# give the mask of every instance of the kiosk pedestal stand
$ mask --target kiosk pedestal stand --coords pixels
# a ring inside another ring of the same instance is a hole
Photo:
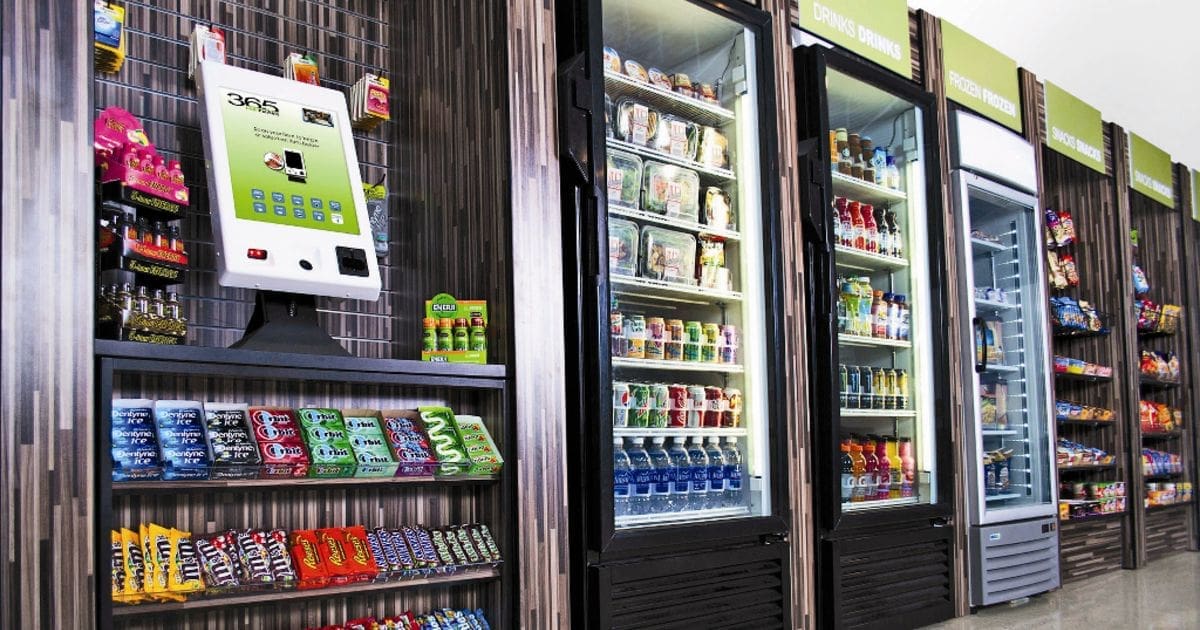
[[[230,347],[235,348],[272,352],[294,352],[338,356],[350,356],[349,352],[328,334],[318,323],[314,296],[270,291],[258,291],[256,295],[256,305],[243,338]]]

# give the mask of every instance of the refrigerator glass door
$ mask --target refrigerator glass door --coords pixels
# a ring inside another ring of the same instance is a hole
[[[1041,251],[1041,231],[1036,198],[961,170],[954,177],[963,219],[963,251],[968,258],[965,274],[972,343],[966,362],[973,367],[975,395],[968,426],[974,430],[966,439],[972,449],[965,464],[971,470],[976,524],[1008,521],[1054,513],[1055,474],[1051,447],[1046,309]]]
[[[837,344],[839,395],[838,432],[842,514],[937,502],[936,439],[933,413],[934,361],[930,320],[933,304],[926,213],[924,111],[916,104],[829,67],[826,77],[833,200],[829,209],[834,226],[837,308]]]
[[[615,531],[771,515],[767,389],[771,311],[767,301],[766,246],[760,165],[758,56],[762,54],[753,32],[740,23],[688,0],[602,0],[606,118],[607,212],[611,332],[612,442],[597,446],[612,453]]]

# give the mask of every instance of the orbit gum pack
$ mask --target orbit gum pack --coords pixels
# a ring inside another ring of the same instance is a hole
[[[307,443],[311,464],[309,475],[313,477],[345,477],[354,473],[356,466],[356,460],[341,413],[337,409],[317,408],[302,408],[297,411],[305,442]]]
[[[113,481],[127,481],[153,479],[158,479],[161,473],[159,458],[157,435],[154,419],[154,401],[142,399],[116,399],[112,401],[111,422],[111,460]]]
[[[265,407],[250,407],[249,412],[250,420],[262,459],[262,478],[275,478],[302,477],[307,475],[310,463],[309,457],[301,436],[301,431],[294,411],[290,409]]]
[[[343,410],[343,417],[346,430],[357,464],[356,477],[391,477],[397,473],[397,463],[389,448],[388,440],[381,426],[378,412],[372,410],[356,409]]]
[[[494,474],[499,472],[503,464],[503,460],[496,445],[488,431],[482,418],[478,416],[464,415],[456,415],[455,420],[459,434],[471,463],[470,474]]]
[[[245,404],[210,403],[204,404],[206,431],[211,458],[210,478],[215,479],[236,479],[253,478],[257,476],[262,459],[249,422],[248,409]]]
[[[418,476],[431,475],[437,466],[437,460],[434,456],[424,424],[419,413],[411,410],[386,410],[382,412],[384,433],[393,457],[399,464],[397,476]]]
[[[469,469],[471,462],[462,441],[453,412],[449,407],[425,406],[418,409],[435,456],[438,462],[437,474],[442,475],[460,474]]]
[[[208,478],[209,454],[205,431],[205,415],[200,403],[194,401],[162,400],[155,403],[155,418],[163,480],[195,480]]]

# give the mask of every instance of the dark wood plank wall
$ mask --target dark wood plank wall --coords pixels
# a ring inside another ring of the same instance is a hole
[[[211,23],[225,30],[229,63],[269,74],[282,75],[282,60],[288,53],[311,51],[318,56],[322,86],[344,92],[367,71],[391,70],[390,31],[392,4],[358,0],[334,2],[319,0],[281,0],[250,4],[227,0],[133,0],[125,4],[129,54],[120,73],[96,75],[94,101],[97,110],[114,105],[124,108],[144,122],[147,135],[165,157],[181,161],[192,199],[182,230],[194,262],[179,293],[190,326],[188,344],[224,347],[239,339],[252,310],[253,291],[218,286],[197,99],[194,84],[187,79],[188,39],[195,23]],[[376,303],[326,298],[317,301],[322,325],[357,357],[394,358],[393,338],[402,333],[417,337],[421,331],[394,330],[393,311],[399,298],[403,252],[396,249],[381,265],[384,293]],[[387,174],[394,190],[400,182],[389,158],[389,135],[401,132],[395,121],[367,133],[355,133],[355,143],[364,180],[375,182]],[[391,234],[401,234],[408,228],[398,212],[393,212]]]
[[[1042,209],[1070,210],[1077,235],[1076,245],[1071,250],[1079,270],[1080,286],[1063,291],[1052,290],[1047,279],[1045,289],[1050,296],[1064,295],[1087,301],[1103,314],[1115,334],[1101,337],[1052,338],[1052,353],[1114,366],[1115,379],[1110,383],[1053,382],[1055,397],[1118,411],[1116,424],[1109,426],[1053,425],[1054,435],[1106,450],[1118,457],[1118,470],[1060,474],[1060,483],[1095,481],[1128,481],[1128,444],[1126,436],[1130,422],[1138,421],[1122,412],[1127,408],[1128,383],[1123,380],[1125,360],[1122,337],[1126,299],[1125,280],[1127,266],[1119,259],[1121,235],[1115,232],[1114,214],[1116,192],[1111,178],[1045,146],[1046,130],[1044,88],[1036,76],[1025,70],[1020,71],[1026,137],[1036,148]],[[1119,569],[1133,556],[1125,517],[1097,524],[1084,521],[1060,521],[1060,570],[1064,582],[1093,576],[1105,571]],[[1112,166],[1106,154],[1106,170],[1111,173]]]
[[[958,226],[960,221],[951,198],[949,139],[949,112],[942,75],[943,63],[940,24],[937,17],[921,10],[917,15],[921,22],[921,37],[922,83],[924,88],[935,96],[937,136],[942,139],[938,146],[943,187],[940,191],[944,226]],[[952,410],[949,437],[953,442],[953,467],[955,479],[966,479],[960,436],[964,435],[964,395],[974,395],[961,385],[962,353],[953,349],[965,347],[970,342],[962,337],[960,315],[958,308],[949,308],[947,315],[949,353],[945,366],[951,375],[950,402]],[[956,616],[967,614],[969,607],[967,548],[969,521],[967,497],[960,487],[954,490],[956,531],[951,550],[953,557],[952,566],[958,579],[952,583],[952,597],[956,605]],[[952,306],[960,303],[958,266],[959,246],[955,228],[945,230],[945,248],[947,264],[947,303]],[[931,192],[928,197],[933,198],[935,193]]]
[[[88,2],[34,2],[4,0],[0,5],[0,54],[3,70],[0,98],[5,133],[0,184],[0,330],[0,468],[0,628],[90,627],[93,604],[90,524],[93,517],[90,451],[93,440],[90,388],[93,377],[91,365],[94,235],[91,219],[92,117],[90,102],[91,54],[78,49],[92,37],[92,14]]]
[[[1182,258],[1180,268],[1185,289],[1187,307],[1184,322],[1189,340],[1200,339],[1200,223],[1192,219],[1191,206],[1194,192],[1190,169],[1181,164],[1176,164],[1177,195],[1183,201],[1182,236]],[[1189,388],[1191,409],[1200,411],[1200,343],[1191,340],[1188,355],[1189,373],[1185,375]],[[1193,422],[1191,452],[1193,483],[1200,477],[1200,437],[1197,433]],[[1195,502],[1192,507],[1193,531],[1188,547],[1195,551],[1200,545],[1200,533],[1194,530],[1200,529],[1200,502]]]
[[[814,537],[809,442],[811,421],[808,411],[806,318],[810,316],[805,300],[806,279],[802,223],[803,209],[800,204],[804,179],[797,170],[798,140],[797,123],[799,119],[795,94],[796,73],[791,43],[791,28],[796,18],[797,4],[791,0],[764,0],[762,8],[772,14],[775,58],[776,131],[778,135],[778,165],[783,276],[784,346],[787,391],[785,412],[789,420],[786,449],[789,465],[786,472],[791,493],[790,509],[791,527],[791,614],[795,627],[807,627],[815,607],[814,560]]]
[[[564,308],[562,259],[555,253],[563,251],[556,105],[557,101],[554,3],[540,0],[516,0],[508,3],[508,73],[511,78],[507,122],[512,139],[507,156],[511,171],[512,244],[511,281],[513,312],[508,334],[513,349],[509,366],[514,369],[518,467],[519,567],[521,577],[520,628],[570,628],[567,540],[566,375],[563,326]]]

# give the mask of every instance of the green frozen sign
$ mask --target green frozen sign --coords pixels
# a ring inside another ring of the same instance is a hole
[[[1046,131],[1045,145],[1050,148],[1071,158],[1101,173],[1105,172],[1105,157],[1103,151],[1103,124],[1100,111],[1072,95],[1049,81],[1044,83]]]
[[[800,0],[799,22],[802,28],[837,45],[862,56],[908,79],[912,79],[911,50],[909,40],[908,8],[905,0]]]
[[[1129,133],[1130,184],[1133,189],[1169,207],[1175,207],[1171,158],[1167,153],[1134,133]]]
[[[1018,132],[1022,131],[1020,104],[1020,94],[1016,61],[1008,57],[945,20],[940,20],[942,39],[943,61],[943,78],[948,98]]]

